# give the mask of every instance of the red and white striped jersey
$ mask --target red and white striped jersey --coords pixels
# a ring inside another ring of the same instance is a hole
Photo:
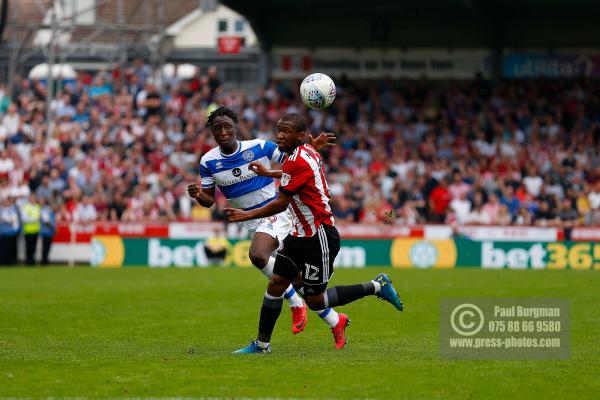
[[[283,162],[280,190],[284,193],[292,197],[289,208],[293,215],[293,226],[291,235],[301,237],[313,237],[321,224],[334,225],[334,219],[331,211],[329,190],[325,177],[322,158],[318,152],[309,144],[302,144]]]

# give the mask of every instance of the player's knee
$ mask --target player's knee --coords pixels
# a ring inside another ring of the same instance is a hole
[[[311,310],[315,311],[322,310],[324,307],[323,296],[324,295],[321,294],[314,296],[306,296],[305,299],[307,305]]]
[[[268,293],[272,295],[278,296],[284,293],[290,282],[284,278],[278,275],[273,275],[269,281],[268,289]]]
[[[264,268],[267,264],[269,260],[269,255],[262,254],[259,252],[250,252],[249,257],[251,261],[254,266],[260,269]]]
[[[285,278],[279,275],[275,274],[270,278],[270,283],[277,286],[284,286],[286,289],[290,282]]]

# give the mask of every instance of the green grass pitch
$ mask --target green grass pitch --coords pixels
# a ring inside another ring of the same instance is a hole
[[[0,397],[163,397],[168,396],[230,398],[360,398],[483,399],[598,398],[600,391],[600,271],[388,270],[407,308],[403,314],[372,297],[342,308],[353,321],[348,330],[349,344],[343,351],[335,350],[329,330],[312,311],[305,332],[295,336],[290,331],[290,312],[285,306],[273,336],[272,355],[238,356],[229,354],[255,337],[260,304],[267,282],[256,270],[227,268],[154,270],[146,268],[103,270],[87,268],[1,269],[0,274]],[[560,361],[448,361],[438,356],[438,319],[440,298],[461,296],[524,297],[558,297],[571,299],[572,358]],[[360,270],[338,270],[331,284],[346,284],[370,280],[380,269],[372,268]]]

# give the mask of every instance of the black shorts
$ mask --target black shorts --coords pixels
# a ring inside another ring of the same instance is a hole
[[[333,226],[321,224],[316,234],[311,237],[297,237],[289,235],[284,239],[282,248],[278,252],[274,267],[274,274],[281,276],[293,282],[301,272],[305,294],[312,295],[324,292],[328,282],[333,273],[333,263],[340,249],[340,237],[337,229]]]

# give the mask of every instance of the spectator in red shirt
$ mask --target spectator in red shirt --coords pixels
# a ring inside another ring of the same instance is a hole
[[[440,182],[438,186],[433,189],[429,197],[430,209],[431,218],[433,222],[441,223],[445,221],[446,213],[449,205],[452,199],[452,197],[448,188],[448,183],[447,178],[443,178]]]

